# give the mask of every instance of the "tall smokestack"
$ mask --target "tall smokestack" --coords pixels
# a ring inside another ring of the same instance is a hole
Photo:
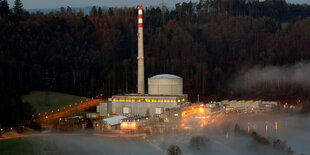
[[[145,93],[144,78],[144,55],[143,38],[143,20],[142,15],[143,9],[142,5],[138,5],[138,58],[137,56],[138,64],[138,89],[137,87],[138,91],[139,94],[143,94]]]

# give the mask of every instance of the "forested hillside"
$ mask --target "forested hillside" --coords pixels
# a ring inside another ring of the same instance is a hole
[[[189,96],[191,101],[195,100],[197,93],[205,101],[210,99],[217,100],[229,98],[245,99],[254,98],[276,100],[285,100],[308,97],[309,89],[300,88],[300,86],[288,85],[279,86],[267,85],[268,93],[263,93],[259,90],[250,93],[234,91],[230,86],[235,75],[258,65],[263,66],[282,66],[294,64],[300,62],[307,62],[310,58],[310,6],[288,4],[283,0],[269,0],[262,2],[245,2],[245,0],[209,0],[196,3],[177,3],[174,10],[165,10],[149,7],[144,8],[144,29],[145,63],[146,78],[161,73],[169,73],[181,76],[184,80],[184,90]],[[81,10],[73,10],[69,7],[46,15],[40,13],[30,14],[18,6],[10,10],[5,0],[0,0],[0,92],[3,97],[0,110],[13,108],[11,103],[20,103],[20,96],[33,90],[49,90],[89,97],[102,93],[107,97],[113,94],[129,92],[136,92],[137,62],[137,8],[111,8],[107,10],[93,8],[89,15],[85,15]],[[295,91],[287,91],[284,95],[282,91],[287,89]]]

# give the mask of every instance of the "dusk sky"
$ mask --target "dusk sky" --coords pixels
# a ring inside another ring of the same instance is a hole
[[[74,7],[78,7],[93,6],[93,5],[100,6],[117,7],[130,6],[128,7],[135,6],[141,4],[145,6],[155,6],[159,5],[162,1],[162,0],[114,0],[22,0],[25,9],[35,9],[52,8],[56,8],[69,6]],[[185,1],[187,2],[190,0],[165,0],[165,2],[170,7],[175,5],[176,3]],[[310,4],[310,0],[287,0],[287,2],[294,3],[306,3]],[[8,0],[9,3],[11,7],[14,5],[14,0]],[[198,2],[200,0],[191,0],[194,2]]]

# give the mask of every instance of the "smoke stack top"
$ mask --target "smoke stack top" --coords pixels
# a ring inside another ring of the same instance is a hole
[[[143,8],[142,5],[138,5],[138,28],[142,28],[143,26],[143,21],[142,12]]]
[[[144,78],[144,55],[143,38],[143,18],[142,13],[143,13],[142,9],[143,9],[142,5],[138,5],[138,39],[138,58],[137,56],[138,64],[138,82],[137,80],[138,86],[138,93],[140,94],[144,94],[145,92],[145,88],[144,83],[145,85]]]

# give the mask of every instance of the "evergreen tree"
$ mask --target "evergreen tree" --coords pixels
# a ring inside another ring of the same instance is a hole
[[[71,7],[69,6],[67,6],[67,13],[68,15],[72,15],[73,12]]]
[[[114,14],[114,12],[112,8],[109,8],[108,13],[109,16],[113,16]]]
[[[67,14],[66,9],[63,7],[61,7],[60,10],[60,14],[63,16]]]
[[[22,0],[15,0],[13,10],[15,14],[22,14],[23,12],[23,5],[21,1]]]
[[[90,16],[93,17],[97,16],[98,14],[97,10],[95,6],[93,6],[90,12]]]
[[[9,5],[7,1],[8,0],[0,0],[0,14],[8,14],[10,12]]]
[[[99,7],[98,12],[98,16],[101,17],[102,17],[103,13],[102,9],[100,8],[102,7]]]
[[[84,15],[83,10],[80,8],[77,14],[78,17],[83,17]]]

